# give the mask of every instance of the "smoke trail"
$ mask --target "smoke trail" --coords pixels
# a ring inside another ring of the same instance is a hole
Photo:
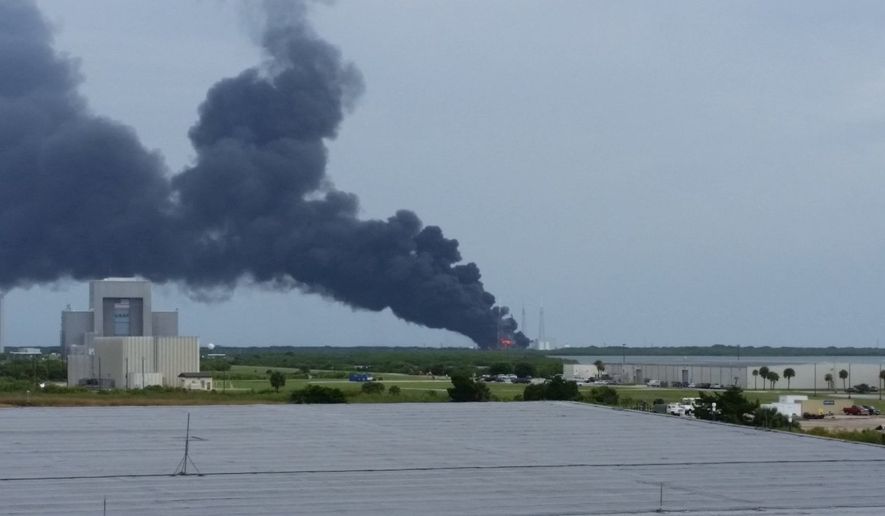
[[[446,238],[438,226],[424,226],[416,214],[402,209],[386,220],[358,220],[358,200],[354,195],[334,190],[325,174],[327,155],[325,139],[334,138],[344,115],[363,89],[361,75],[334,47],[317,37],[306,21],[304,5],[287,2],[266,2],[267,21],[261,42],[267,61],[217,83],[209,90],[189,135],[197,154],[195,164],[169,179],[160,157],[145,150],[129,127],[92,115],[77,91],[76,67],[51,49],[51,32],[31,1],[0,3],[0,70],[15,70],[19,73],[0,75],[0,288],[69,277],[84,279],[108,275],[141,275],[155,281],[178,281],[194,287],[233,287],[244,279],[314,292],[358,308],[379,311],[389,307],[398,317],[433,328],[444,328],[467,335],[482,348],[498,347],[500,336],[515,334],[517,347],[528,344],[506,311],[494,306],[495,298],[483,288],[478,267],[472,263],[462,264],[457,240]]]

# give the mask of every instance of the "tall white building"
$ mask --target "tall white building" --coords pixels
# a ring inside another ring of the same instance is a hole
[[[140,388],[153,385],[177,386],[180,372],[199,372],[199,342],[197,337],[183,337],[178,335],[178,312],[152,311],[151,285],[148,281],[132,278],[111,278],[90,282],[90,310],[74,311],[69,308],[62,312],[61,348],[67,359],[69,385],[98,385],[111,388]]]

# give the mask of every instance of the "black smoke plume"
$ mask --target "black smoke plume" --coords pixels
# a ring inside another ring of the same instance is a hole
[[[199,109],[199,119],[188,134],[198,156],[194,165],[170,177],[160,156],[143,148],[132,128],[92,114],[77,90],[79,79],[76,64],[53,51],[51,30],[31,0],[0,0],[0,289],[67,278],[84,279],[114,275],[139,275],[158,282],[175,281],[193,288],[232,288],[244,280],[318,293],[357,308],[379,311],[388,308],[402,319],[433,328],[445,328],[468,336],[481,348],[497,348],[508,337],[520,348],[529,344],[505,309],[495,306],[495,297],[484,289],[476,264],[462,264],[457,240],[446,238],[438,226],[425,226],[413,212],[402,210],[385,220],[359,220],[357,196],[333,189],[325,173],[327,157],[326,139],[334,138],[344,115],[363,89],[359,70],[342,60],[337,49],[317,37],[306,22],[303,4],[267,2],[262,44],[267,61],[213,85]]]

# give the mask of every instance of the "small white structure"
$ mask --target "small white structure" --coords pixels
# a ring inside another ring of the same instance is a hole
[[[178,375],[179,387],[188,390],[198,390],[211,391],[213,388],[213,379],[210,373],[202,372],[183,372]]]
[[[801,417],[802,413],[802,401],[808,401],[808,396],[804,395],[783,395],[779,397],[778,402],[766,404],[762,404],[760,408],[774,409],[779,413],[788,417],[792,416],[797,417]]]

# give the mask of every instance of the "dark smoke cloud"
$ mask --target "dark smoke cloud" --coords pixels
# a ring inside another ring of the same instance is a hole
[[[304,5],[287,2],[266,2],[267,22],[261,39],[267,62],[213,85],[199,109],[199,120],[188,133],[198,156],[194,165],[169,178],[160,156],[146,150],[129,127],[92,115],[76,90],[78,78],[75,64],[52,51],[52,33],[31,1],[0,1],[0,180],[0,288],[71,278],[84,279],[112,275],[140,275],[155,281],[176,281],[193,288],[230,288],[246,280],[314,292],[358,308],[378,311],[389,308],[400,318],[434,328],[443,328],[462,333],[484,348],[497,347],[500,337],[514,334],[517,347],[528,343],[507,313],[484,288],[476,264],[462,264],[457,240],[446,238],[438,226],[425,226],[413,212],[402,210],[385,220],[359,220],[357,196],[335,190],[326,177],[327,139],[334,138],[342,118],[364,88],[358,69],[343,61],[337,49],[317,37],[306,22]]]

